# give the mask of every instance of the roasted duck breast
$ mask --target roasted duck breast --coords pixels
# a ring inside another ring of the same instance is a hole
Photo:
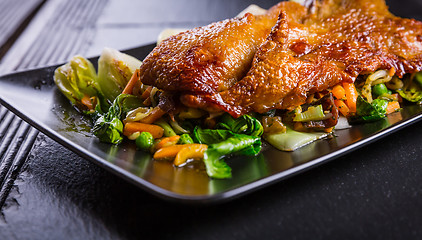
[[[266,15],[258,16],[247,14],[244,18],[228,20],[186,32],[173,37],[159,45],[145,60],[141,68],[141,81],[156,87],[179,98],[184,105],[214,111],[225,111],[236,117],[251,112],[261,113],[274,109],[292,109],[306,102],[307,97],[314,93],[323,91],[341,82],[354,82],[359,75],[368,74],[380,69],[385,69],[400,77],[407,73],[422,71],[422,23],[416,20],[400,18],[391,14],[383,0],[366,1],[362,0],[326,0],[321,2],[315,2],[310,9],[293,2],[283,2],[270,9]],[[278,15],[278,21],[274,20],[274,15]],[[274,26],[270,32],[271,26],[274,21]]]

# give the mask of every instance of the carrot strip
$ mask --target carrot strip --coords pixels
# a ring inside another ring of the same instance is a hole
[[[142,93],[141,98],[143,99],[147,99],[150,95],[151,92],[153,88],[154,87],[150,86],[148,87],[147,87],[145,91]]]
[[[174,158],[180,150],[184,148],[187,145],[171,145],[173,146],[169,146],[161,148],[156,151],[153,156],[154,159],[170,158]]]
[[[156,144],[155,149],[160,149],[164,147],[167,147],[172,145],[176,145],[180,138],[179,134],[174,136],[166,137],[161,140],[161,141]]]
[[[149,132],[155,138],[160,138],[163,136],[164,130],[163,128],[157,125],[148,124],[136,122],[127,122],[124,127],[123,134],[128,137],[132,135],[133,133],[138,132]]]
[[[333,87],[332,92],[332,93],[336,99],[343,100],[347,99],[346,98],[346,93],[344,88],[340,85],[337,85]]]
[[[345,90],[346,96],[346,103],[348,106],[351,113],[355,113],[356,111],[356,103],[358,95],[357,91],[354,85],[354,83],[343,82],[343,86]]]
[[[349,115],[350,111],[350,110],[346,104],[345,105],[344,101],[336,99],[335,101],[334,99],[334,104],[336,105],[338,109],[342,114],[343,116],[347,117]]]
[[[395,72],[396,74],[396,69],[393,67],[389,69],[388,72],[389,76],[394,76]]]
[[[81,99],[81,103],[86,106],[89,110],[93,110],[94,109],[94,105],[92,103],[91,98],[87,95],[83,95],[85,96]]]
[[[140,78],[139,73],[139,69],[136,69],[131,78],[128,82],[125,88],[122,92],[122,94],[132,94],[133,90],[133,89],[135,85],[139,79]]]
[[[386,110],[386,114],[389,114],[395,112],[399,109],[400,109],[400,105],[399,102],[395,101],[392,101],[388,103]]]
[[[152,109],[150,114],[144,118],[140,120],[143,123],[149,124],[154,122],[156,121],[163,116],[166,112],[161,109],[161,108],[157,106]]]
[[[179,166],[187,161],[187,159],[194,158],[203,158],[204,156],[204,152],[207,150],[208,146],[204,144],[188,144],[178,152],[174,160],[174,165]]]
[[[143,105],[148,106],[150,106],[152,104],[151,99],[152,98],[148,97],[143,101]]]

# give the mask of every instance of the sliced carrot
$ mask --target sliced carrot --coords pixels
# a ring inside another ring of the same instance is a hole
[[[125,88],[122,92],[122,94],[132,94],[133,90],[134,87],[137,82],[137,80],[138,82],[140,77],[139,74],[139,69],[136,69],[131,78],[128,82]]]
[[[166,112],[161,109],[161,108],[157,106],[152,109],[150,114],[144,118],[140,120],[142,123],[146,123],[148,124],[152,123],[156,121],[163,116]]]
[[[394,76],[396,72],[396,69],[393,67],[389,69],[388,72],[389,76]]]
[[[346,93],[344,88],[340,85],[337,85],[333,87],[332,92],[332,93],[336,99],[341,100],[345,100],[346,98]]]
[[[131,136],[133,133],[138,132],[149,132],[155,138],[160,138],[163,136],[164,130],[163,128],[157,125],[141,123],[137,122],[127,122],[124,127],[123,134],[126,136]]]
[[[395,101],[392,101],[388,103],[386,110],[386,114],[389,114],[395,112],[399,109],[400,109],[400,105],[399,102]]]
[[[396,100],[400,103],[402,103],[403,99],[402,98],[398,93],[393,93],[395,94],[391,94],[393,100]]]
[[[177,153],[187,145],[171,145],[173,146],[169,146],[161,148],[156,151],[153,156],[154,159],[173,158],[176,157]]]
[[[87,95],[83,95],[85,96],[81,99],[81,103],[86,106],[89,110],[93,110],[94,109],[94,105],[92,103],[92,98],[91,98]]]
[[[179,166],[187,161],[187,159],[196,158],[203,158],[204,156],[204,152],[207,150],[208,146],[204,144],[188,144],[178,152],[176,156],[174,161],[174,165]]]
[[[338,109],[342,114],[342,115],[346,117],[350,114],[350,110],[346,104],[345,104],[343,100],[340,100],[336,99],[335,101],[334,99],[334,104],[336,105]]]
[[[343,82],[343,86],[345,90],[346,96],[346,103],[351,113],[355,113],[356,111],[356,103],[358,95],[357,91],[355,87],[354,83]]]
[[[147,89],[142,93],[141,97],[142,99],[146,99],[151,96],[150,95],[150,94],[153,88],[154,87],[151,86],[147,87]]]
[[[147,106],[151,106],[152,102],[150,97],[148,97],[143,101],[143,105]]]
[[[161,141],[156,144],[155,149],[160,149],[164,147],[167,147],[172,145],[176,145],[180,138],[179,134],[174,136],[166,137],[162,139],[161,140]]]

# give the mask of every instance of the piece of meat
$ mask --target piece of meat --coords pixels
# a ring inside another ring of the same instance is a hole
[[[229,89],[238,81],[244,77],[250,68],[253,57],[258,48],[266,39],[277,20],[279,14],[282,9],[293,16],[299,13],[295,10],[304,8],[297,3],[283,2],[269,9],[266,14],[255,16],[249,13],[243,17],[226,20],[190,30],[171,37],[160,44],[146,57],[140,68],[140,78],[142,83],[154,86],[165,91],[180,94],[208,95]]]
[[[274,109],[292,109],[304,103],[309,95],[329,88],[343,81],[353,82],[358,75],[371,73],[379,69],[394,69],[399,77],[422,70],[422,23],[415,20],[396,17],[389,12],[384,0],[324,0],[320,2],[315,2],[308,8],[293,2],[282,2],[271,9],[266,15],[256,16],[248,14],[242,18],[235,18],[185,32],[170,38],[158,46],[144,61],[141,67],[141,81],[146,84],[155,86],[172,95],[186,106],[204,109],[210,111],[225,111],[236,117],[249,112],[264,112]],[[281,13],[274,27],[269,31],[279,11]]]
[[[196,103],[196,106],[203,106],[205,102],[223,110],[234,116],[238,116],[250,112],[265,112],[272,109],[292,109],[304,103],[309,94],[322,91],[343,81],[353,82],[358,75],[371,73],[379,69],[389,69],[394,68],[398,76],[402,76],[406,73],[414,73],[422,70],[422,23],[412,19],[405,19],[393,16],[388,10],[383,0],[368,1],[364,0],[326,0],[316,7],[315,14],[305,19],[292,18],[283,10],[278,21],[268,38],[255,55],[251,69],[245,77],[228,90],[212,95],[204,95],[190,96],[190,103]]]

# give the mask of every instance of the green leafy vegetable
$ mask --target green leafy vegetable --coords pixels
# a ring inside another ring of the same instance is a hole
[[[123,139],[121,135],[123,131],[123,124],[118,117],[109,117],[111,116],[107,114],[98,118],[92,130],[94,134],[94,135],[98,137],[100,141],[115,144],[119,144]]]
[[[108,101],[113,102],[116,97],[120,94],[133,74],[136,69],[141,65],[141,61],[140,61],[133,57],[126,54],[120,52],[114,49],[104,48],[104,49],[98,61],[98,85],[105,97]]]
[[[369,122],[379,120],[385,117],[387,105],[388,105],[388,101],[380,99],[376,99],[371,102],[373,103],[369,103],[366,101],[360,96],[358,96],[357,101],[357,115],[352,117],[351,120],[353,122]]]
[[[421,91],[417,89],[411,88],[412,89],[402,90],[396,90],[400,95],[400,96],[408,101],[413,102],[421,102],[422,100],[422,91]]]
[[[74,105],[80,110],[86,110],[86,106],[83,105],[81,101],[83,97],[87,96],[90,97],[95,97],[99,95],[97,82],[98,78],[94,67],[90,61],[86,59],[81,56],[74,56],[70,61],[70,62],[57,68],[54,74],[54,80],[56,85],[59,89],[71,102]]]
[[[197,127],[194,130],[193,134],[194,140],[195,142],[203,144],[207,144],[207,145],[221,142],[231,137],[235,135],[230,131],[228,130],[214,129],[216,130],[210,129],[204,129]]]
[[[247,155],[255,155],[260,152],[261,146],[261,141],[260,137],[252,136],[241,134],[236,134],[232,137],[230,137],[225,140],[221,142],[209,145],[207,149],[204,154],[204,161],[208,175],[213,178],[222,179],[231,177],[231,168],[226,164],[222,158],[226,155],[234,153],[242,154]]]
[[[215,127],[220,128],[221,128],[232,131],[233,133],[244,134],[254,136],[261,136],[263,132],[263,127],[259,121],[255,118],[252,117],[248,115],[243,115],[239,118],[235,119],[230,115],[226,113],[222,117],[220,123]]]
[[[123,139],[122,135],[123,129],[123,124],[121,121],[122,116],[127,112],[135,108],[139,107],[141,101],[136,97],[132,95],[124,94],[120,94],[113,102],[112,106],[109,108],[108,112],[102,115],[98,114],[100,116],[96,121],[92,130],[95,136],[97,136],[101,141],[110,143],[115,144],[119,144]]]
[[[419,103],[417,102],[422,102],[422,72],[418,72],[420,73],[415,74],[413,78],[411,77],[413,76],[408,76],[404,77],[403,82],[403,87],[395,91],[400,94],[400,96],[410,102],[414,102]]]
[[[154,140],[154,139],[151,133],[147,132],[141,132],[139,136],[137,137],[135,142],[138,148],[144,151],[149,151],[149,149],[153,146]]]
[[[301,113],[296,113],[295,117],[294,117],[293,121],[299,122],[303,122],[314,121],[323,120],[325,117],[321,103],[320,105],[315,106],[311,106],[305,111]]]
[[[311,132],[309,133],[296,131],[286,127],[286,133],[272,133],[264,135],[264,139],[273,146],[278,149],[284,151],[293,151],[312,142],[325,137],[329,135],[329,133],[321,132]]]

